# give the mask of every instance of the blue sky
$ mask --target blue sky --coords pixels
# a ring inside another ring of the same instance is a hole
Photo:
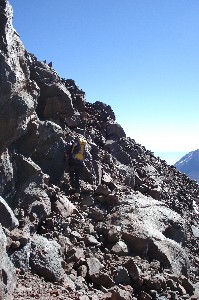
[[[37,56],[39,60],[53,61],[53,67],[62,77],[74,79],[77,85],[85,91],[87,100],[93,102],[98,100],[110,105],[116,114],[117,121],[124,129],[127,135],[133,138],[148,149],[156,153],[172,151],[179,152],[189,152],[199,148],[198,134],[199,130],[198,114],[199,110],[199,0],[36,0],[32,1],[10,0],[14,10],[14,26],[20,35],[26,49]]]

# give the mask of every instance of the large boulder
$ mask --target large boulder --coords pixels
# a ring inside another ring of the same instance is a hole
[[[0,57],[0,131],[0,152],[6,148],[9,144],[15,140],[25,132],[30,117],[33,113],[36,107],[39,89],[35,82],[30,80],[30,74],[27,62],[26,53],[25,49],[12,25],[13,12],[11,7],[7,0],[2,0],[0,3]]]
[[[43,173],[50,175],[50,181],[54,184],[58,184],[61,178],[66,167],[66,162],[64,159],[64,152],[66,147],[66,143],[64,139],[63,131],[60,126],[50,121],[46,121],[42,122],[38,120],[34,120],[28,127],[27,133],[17,141],[16,146],[19,152],[23,154],[24,156],[29,157],[42,169]]]
[[[38,105],[37,110],[38,116],[42,119],[52,119],[56,121],[60,119],[64,119],[73,115],[74,112],[71,95],[65,85],[61,80],[57,73],[49,67],[46,63],[35,60],[30,65],[31,75],[31,79],[36,81],[36,82],[40,88],[40,95],[38,99]]]
[[[6,250],[7,242],[6,237],[2,229],[1,224],[0,226],[0,274],[0,299],[10,300],[14,299],[12,295],[16,284],[16,274],[15,269],[8,256],[6,252]]]
[[[16,184],[18,192],[17,192],[13,206],[14,206],[16,213],[23,222],[27,221],[31,221],[33,228],[37,228],[38,224],[44,220],[51,212],[51,204],[49,196],[48,187],[48,183],[49,177],[42,172],[40,167],[33,162],[30,158],[28,159],[20,155],[15,155],[16,175],[17,180]]]
[[[58,282],[64,280],[65,274],[64,270],[62,267],[62,259],[60,254],[61,250],[61,246],[55,241],[50,241],[43,237],[35,234],[32,240],[31,250],[30,257],[30,263],[31,269],[44,278],[49,281],[54,281]]]
[[[118,219],[122,219],[121,235],[124,241],[133,253],[139,255],[143,255],[152,259],[156,259],[161,262],[162,266],[170,268],[178,275],[183,274],[187,274],[189,266],[188,258],[185,251],[182,247],[186,239],[185,226],[184,219],[177,213],[166,207],[162,202],[154,200],[150,197],[146,197],[138,192],[124,199],[125,205],[121,205],[118,209],[117,213]]]

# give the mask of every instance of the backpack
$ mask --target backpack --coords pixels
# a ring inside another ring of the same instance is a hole
[[[85,150],[87,142],[85,139],[80,138],[79,140],[72,145],[71,153],[73,158],[78,160],[83,161],[85,157]]]

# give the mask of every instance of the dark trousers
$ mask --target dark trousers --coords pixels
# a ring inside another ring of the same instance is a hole
[[[79,193],[80,189],[80,182],[82,173],[83,165],[83,161],[78,160],[74,159],[70,159],[68,163],[68,167],[70,179],[72,188],[76,189],[75,190],[75,192]]]

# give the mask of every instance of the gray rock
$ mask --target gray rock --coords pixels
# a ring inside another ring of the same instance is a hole
[[[28,217],[23,221],[28,222],[28,220],[32,222],[33,228],[37,228],[39,223],[45,219],[49,215],[51,211],[51,204],[50,199],[48,195],[48,187],[46,184],[48,183],[49,177],[42,172],[40,167],[33,162],[30,158],[28,159],[20,155],[16,155],[16,175],[18,179],[18,191],[15,198],[15,204],[14,202],[15,211],[21,218]],[[20,216],[20,211],[23,211],[23,216]]]
[[[41,122],[37,119],[29,125],[25,135],[17,141],[17,146],[20,153],[27,157],[31,157],[32,161],[39,166],[44,173],[50,175],[50,181],[54,184],[59,184],[62,176],[65,170],[67,165],[64,159],[64,153],[66,146],[66,142],[64,139],[64,134],[62,128],[58,125],[50,121]]]
[[[72,116],[74,113],[71,96],[69,92],[63,84],[54,82],[52,83],[47,82],[41,85],[40,86],[40,96],[38,100],[39,108],[39,115],[41,118],[45,118],[54,120],[56,122],[57,119],[64,119],[64,118]]]
[[[115,115],[111,107],[109,107],[111,106],[99,101],[97,101],[93,104],[92,105],[96,110],[100,112],[100,119],[104,121],[105,120],[110,119],[115,120]]]
[[[56,123],[60,119],[65,119],[63,118],[71,117],[74,113],[72,102],[71,94],[70,93],[56,72],[51,69],[47,64],[35,61],[31,65],[30,72],[31,78],[37,83],[40,88],[40,95],[38,99],[38,103],[37,112],[41,119],[46,119],[46,118],[54,120]]]
[[[124,256],[128,255],[129,251],[128,250],[128,246],[122,241],[117,242],[111,249],[112,253],[122,256]]]
[[[61,247],[57,242],[53,241],[49,241],[45,238],[41,236],[35,234],[32,240],[31,250],[30,257],[30,265],[31,269],[41,276],[43,276],[46,280],[51,281],[56,281],[60,282],[60,281],[64,280],[65,274],[65,273],[62,267],[62,258],[60,254]]]
[[[64,218],[66,218],[71,215],[76,211],[77,211],[76,207],[73,205],[65,195],[60,193],[61,194],[56,195],[56,201],[52,203],[52,210],[56,212],[58,214]]]
[[[137,196],[127,198],[126,203],[125,210],[119,207],[118,214],[120,219],[123,216],[122,237],[124,241],[130,248],[135,253],[142,255],[148,256],[152,258],[160,260],[163,265],[170,267],[172,267],[174,273],[178,274],[184,273],[186,276],[189,266],[188,258],[181,244],[186,238],[186,235],[184,227],[184,221],[180,216],[180,215],[165,207],[160,201],[152,200],[138,193]]]
[[[89,274],[92,278],[92,274],[93,275],[100,272],[100,271],[104,266],[104,265],[100,263],[100,262],[97,258],[91,257],[92,258],[87,258],[86,260],[89,270]]]
[[[86,235],[86,244],[91,245],[99,246],[102,244],[92,235]]]
[[[77,273],[78,271],[78,276],[80,276],[84,278],[87,276],[88,269],[86,265],[82,265],[78,268]]]

